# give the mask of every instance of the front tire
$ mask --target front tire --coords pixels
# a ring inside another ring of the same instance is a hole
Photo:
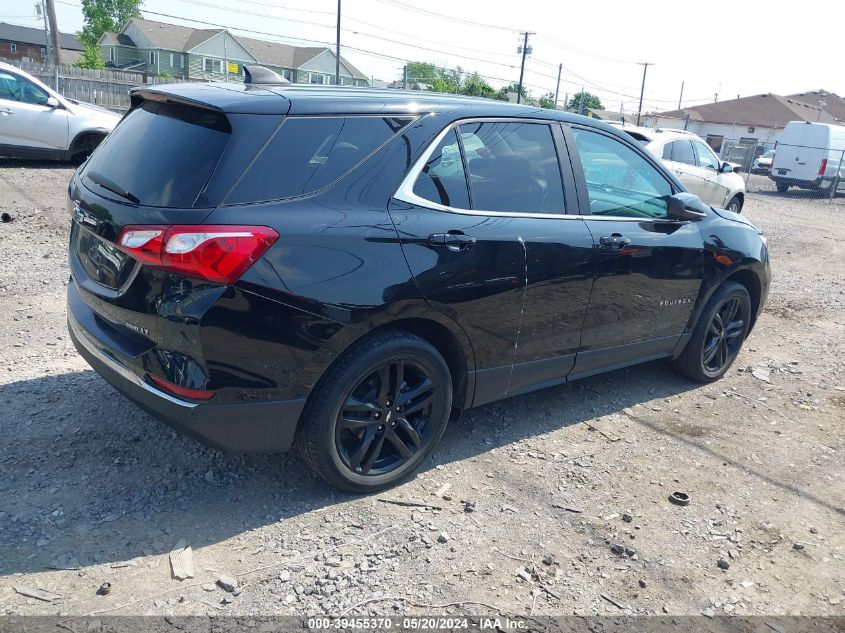
[[[678,373],[699,382],[712,382],[721,378],[731,366],[738,355],[749,329],[751,314],[751,303],[749,293],[745,287],[735,282],[726,282],[716,290],[704,308],[683,353],[673,361],[673,367]]]
[[[400,331],[385,331],[356,345],[328,370],[309,399],[297,437],[297,445],[306,462],[329,484],[350,492],[371,493],[393,486],[415,471],[434,449],[446,427],[452,405],[452,384],[448,365],[432,345],[416,336]]]
[[[743,207],[742,199],[738,196],[733,196],[726,207],[727,210],[737,213],[741,213],[742,205]]]
[[[781,193],[785,193],[789,190],[789,185],[782,183],[778,183],[777,182],[776,187],[777,192]]]

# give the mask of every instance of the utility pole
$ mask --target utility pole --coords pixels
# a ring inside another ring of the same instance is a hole
[[[341,0],[338,0],[337,7],[336,45],[336,62],[335,85],[340,85],[340,49],[341,27]]]
[[[407,90],[408,88],[408,66],[406,63],[403,68],[403,89]]]
[[[44,23],[45,46],[46,54],[46,61],[49,65],[50,60],[52,60],[52,44],[50,34],[50,30],[48,24],[48,20],[45,0],[40,0],[40,6],[41,10],[40,13]]]
[[[637,117],[637,126],[640,126],[641,114],[642,110],[642,106],[647,69],[649,65],[654,65],[651,63],[639,63],[644,66],[644,68],[642,84]]]
[[[582,87],[580,95],[578,112],[579,116],[584,114],[584,108],[585,92],[583,86]]]
[[[819,99],[819,114],[818,112],[817,122],[820,121],[821,116],[825,106],[827,105],[825,99],[825,95],[821,89],[819,92],[820,101]]]
[[[682,107],[682,101],[685,81],[682,81],[678,105],[678,109],[679,111]]]
[[[522,53],[522,57],[520,75],[517,93],[517,104],[521,103],[521,97],[523,82],[526,57],[531,51],[528,45],[528,40],[529,36],[535,34],[534,32],[526,32],[528,31],[522,33],[523,37],[523,45],[516,51]]]
[[[52,53],[52,61],[57,67],[61,62],[61,49],[60,40],[55,10],[54,0],[45,0],[45,5],[47,17],[49,21],[49,27],[53,50]]]
[[[557,77],[557,81],[554,99],[554,109],[556,110],[557,108],[559,92],[560,83],[562,70],[562,63],[560,63]]]

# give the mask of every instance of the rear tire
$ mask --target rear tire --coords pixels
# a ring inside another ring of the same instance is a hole
[[[716,290],[703,309],[690,339],[681,355],[672,361],[675,372],[699,382],[712,382],[721,378],[728,370],[738,355],[749,329],[751,314],[751,301],[747,289],[739,283],[728,281]]]
[[[317,474],[334,487],[357,493],[371,493],[393,486],[415,471],[434,449],[444,431],[450,415],[452,402],[452,384],[448,365],[436,349],[423,339],[401,331],[385,331],[356,345],[329,368],[310,397],[297,436],[297,447],[305,460]]]
[[[777,182],[776,187],[777,192],[781,193],[785,193],[789,190],[789,185],[787,184],[782,183],[778,183]]]

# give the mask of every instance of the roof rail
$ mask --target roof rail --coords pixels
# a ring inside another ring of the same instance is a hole
[[[244,83],[247,85],[287,85],[292,82],[272,70],[260,65],[244,65]]]

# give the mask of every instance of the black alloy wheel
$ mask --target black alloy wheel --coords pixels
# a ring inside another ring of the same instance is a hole
[[[702,361],[705,370],[714,374],[721,374],[733,361],[740,349],[746,328],[746,316],[743,312],[740,298],[732,297],[722,303],[715,312],[708,328],[702,352]]]
[[[728,281],[723,284],[715,291],[704,307],[682,353],[672,363],[678,373],[700,382],[711,382],[719,379],[725,374],[737,357],[750,328],[751,312],[751,300],[747,289],[739,283]]]
[[[431,413],[437,395],[433,383],[422,366],[411,361],[395,359],[385,363],[362,380],[351,392],[343,404],[337,417],[335,438],[339,455],[348,469],[363,475],[389,473],[408,461],[426,445],[433,425],[429,424]]]
[[[416,470],[433,450],[445,429],[452,407],[452,383],[449,368],[442,356],[430,343],[409,333],[397,330],[385,330],[365,339],[348,351],[329,368],[309,399],[297,436],[297,446],[309,465],[331,485],[353,492],[374,492],[394,485]]]

